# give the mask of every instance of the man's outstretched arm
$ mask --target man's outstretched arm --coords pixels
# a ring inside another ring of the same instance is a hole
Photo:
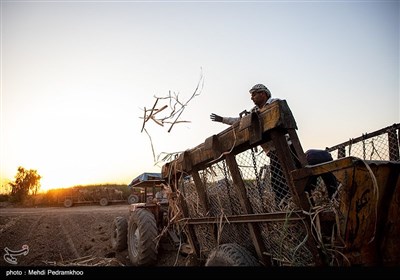
[[[221,122],[225,124],[231,125],[240,119],[239,117],[235,118],[236,117],[222,117],[213,113],[210,115],[210,119],[213,121],[217,122]]]

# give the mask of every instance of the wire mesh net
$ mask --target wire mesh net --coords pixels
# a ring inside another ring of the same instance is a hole
[[[352,156],[360,158],[364,160],[389,160],[400,161],[399,152],[399,131],[400,125],[395,125],[374,133],[367,134],[355,139],[351,139],[347,142],[332,148],[326,148],[331,153],[333,158],[335,159],[346,156]]]
[[[213,223],[194,224],[193,228],[202,258],[207,258],[211,251],[221,244],[230,243],[238,243],[256,256],[254,241],[251,237],[249,223],[243,222],[229,222],[227,216],[246,215],[245,207],[238,191],[245,192],[245,198],[251,207],[251,213],[257,214],[276,213],[285,213],[288,219],[277,221],[264,221],[256,223],[260,230],[262,242],[265,249],[263,253],[270,256],[274,264],[282,266],[309,266],[315,264],[315,250],[311,250],[308,239],[314,238],[330,263],[343,264],[344,258],[340,252],[344,243],[342,237],[346,214],[341,212],[338,201],[342,199],[341,187],[350,184],[345,176],[341,177],[335,172],[310,178],[307,191],[311,207],[309,212],[311,224],[305,224],[305,219],[290,219],[300,210],[293,200],[287,181],[275,152],[268,149],[263,144],[249,149],[234,155],[242,184],[236,185],[238,173],[233,177],[227,162],[224,158],[205,167],[198,171],[202,186],[197,186],[205,191],[206,205],[202,203],[192,176],[187,176],[180,181],[179,188],[187,207],[189,217],[196,218],[213,218]],[[335,159],[345,156],[354,156],[366,160],[399,160],[398,128],[383,131],[366,137],[327,149]],[[329,212],[335,215],[334,221],[327,228],[321,225],[317,217],[320,212]],[[239,189],[244,186],[244,190]]]
[[[255,255],[255,249],[250,236],[249,228],[247,223],[229,223],[225,217],[245,214],[244,207],[241,203],[226,161],[222,160],[198,172],[209,201],[208,211],[201,203],[193,181],[189,179],[184,181],[182,188],[190,217],[214,217],[220,222],[213,224],[194,225],[194,229],[200,248],[201,253],[205,258],[218,244],[237,243],[244,247]],[[285,211],[289,209],[294,210],[295,206],[291,201],[291,197],[285,176],[279,166],[274,166],[273,160],[277,160],[271,152],[267,155],[262,148],[258,146],[238,154],[235,157],[246,192],[246,196],[249,200],[253,213],[272,213]],[[277,222],[259,223],[263,242],[271,257],[283,265],[308,265],[312,263],[312,256],[310,252],[303,244],[306,237],[306,228],[302,221],[297,222]]]

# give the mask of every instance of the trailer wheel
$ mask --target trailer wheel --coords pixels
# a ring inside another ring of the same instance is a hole
[[[100,199],[99,204],[102,206],[107,206],[108,204],[108,199],[104,197]]]
[[[205,266],[260,266],[256,258],[247,250],[241,246],[235,243],[228,243],[219,246],[212,251],[209,256],[206,262]]]
[[[63,203],[65,207],[69,208],[70,207],[73,205],[73,200],[71,198],[67,198],[63,201],[65,202]]]
[[[156,242],[157,232],[157,227],[155,218],[153,214],[149,211],[142,208],[138,208],[132,212],[129,220],[128,227],[128,251],[130,260],[133,265],[138,266],[147,266],[151,265],[155,263],[157,259],[157,246]]]
[[[111,234],[111,244],[113,249],[119,252],[125,250],[127,247],[127,237],[128,223],[126,218],[119,216],[113,220]]]
[[[131,194],[128,198],[128,203],[131,204],[138,203],[139,201],[139,197],[137,195],[133,194]]]

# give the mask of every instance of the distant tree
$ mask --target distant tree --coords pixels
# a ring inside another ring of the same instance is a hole
[[[24,200],[28,195],[36,195],[40,188],[40,182],[41,176],[37,172],[37,170],[31,170],[33,169],[28,170],[20,166],[16,175],[15,176],[15,181],[8,184],[11,186],[11,196],[14,201],[20,202]]]
[[[4,179],[1,181],[0,194],[4,194],[9,195],[11,192],[11,188],[9,182],[11,181],[8,179]]]

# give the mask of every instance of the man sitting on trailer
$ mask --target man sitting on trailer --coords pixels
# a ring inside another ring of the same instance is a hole
[[[328,151],[324,150],[314,149],[310,149],[305,152],[307,163],[310,165],[314,165],[326,162],[332,161],[333,159],[331,155]],[[332,198],[333,194],[337,191],[338,183],[336,177],[331,173],[325,173],[327,174],[322,174],[321,177],[324,182],[325,186],[326,186],[329,198]],[[313,176],[305,190],[306,191],[310,192],[312,186],[316,186],[318,176]]]

